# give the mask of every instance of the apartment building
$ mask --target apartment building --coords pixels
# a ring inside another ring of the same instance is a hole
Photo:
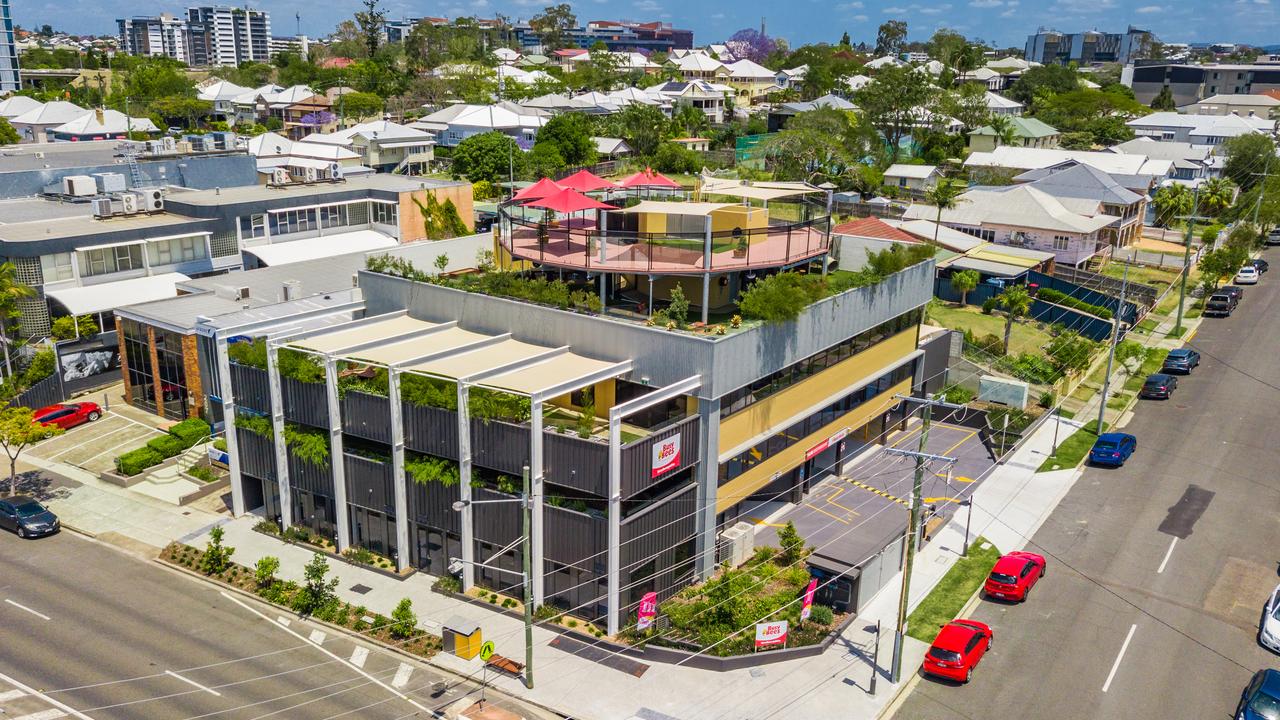
[[[724,333],[671,331],[614,313],[577,312],[420,281],[414,269],[431,269],[442,254],[438,243],[423,243],[376,253],[359,276],[358,320],[346,321],[353,309],[300,311],[294,318],[243,312],[200,321],[198,341],[213,348],[221,378],[214,418],[224,423],[232,473],[234,513],[256,512],[332,540],[339,551],[360,546],[393,560],[398,569],[452,575],[457,557],[463,584],[499,590],[521,584],[519,477],[529,472],[533,526],[530,548],[532,598],[618,631],[647,591],[663,599],[717,568],[719,532],[769,499],[795,500],[906,419],[902,398],[924,387],[926,356],[942,347],[919,347],[920,313],[932,294],[933,262],[921,262],[870,286],[848,290],[812,303],[793,320],[767,325],[747,323]],[[607,241],[580,222],[537,229],[517,205],[504,205],[495,258],[544,274],[590,267],[600,278],[600,295],[610,308],[633,308],[646,289],[660,298],[680,281],[707,301],[731,305],[751,278],[788,266],[819,273],[827,261],[829,217],[782,210],[807,190],[722,185],[703,195],[736,202],[646,202],[606,213]],[[306,436],[325,456],[303,456],[291,440]],[[577,246],[591,235],[599,240],[599,253]],[[696,235],[707,243],[701,252],[685,248]]]
[[[186,18],[191,40],[191,64],[198,66],[235,66],[245,62],[268,62],[270,58],[271,28],[269,13],[264,10],[226,6],[188,7]]]
[[[191,39],[186,20],[164,13],[158,16],[117,19],[120,51],[130,55],[150,57],[167,57],[186,63],[193,62],[189,45]]]
[[[1248,64],[1211,64],[1199,65],[1180,63],[1147,64],[1133,67],[1129,84],[1139,102],[1149,105],[1164,87],[1169,88],[1176,106],[1181,107],[1195,104],[1217,95],[1252,95],[1280,89],[1280,63],[1269,62]]]
[[[1108,33],[1094,30],[1077,33],[1063,33],[1055,31],[1041,31],[1028,36],[1024,50],[1024,59],[1029,62],[1064,65],[1075,62],[1079,65],[1088,65],[1096,63],[1115,63],[1126,64],[1136,59],[1147,57],[1155,39],[1151,32],[1130,26],[1124,33]]]
[[[609,51],[661,52],[668,53],[676,49],[693,49],[693,31],[675,28],[670,23],[594,20],[581,27],[571,29],[564,34],[575,47],[590,48],[598,41],[603,42]],[[518,23],[514,29],[516,43],[524,53],[542,53],[543,47],[541,35],[526,23]]]
[[[14,27],[9,0],[0,0],[0,94],[19,90],[21,87],[17,47],[14,32]]]

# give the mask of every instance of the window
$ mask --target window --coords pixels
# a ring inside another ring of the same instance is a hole
[[[1067,236],[1055,235],[1053,239],[1053,246],[1054,250],[1067,250],[1070,243],[1070,238]]]
[[[142,247],[139,243],[91,250],[80,251],[81,275],[87,277],[117,272],[142,269],[144,266],[142,258]]]
[[[148,243],[148,257],[152,265],[164,265],[197,261],[207,257],[204,238],[199,235],[165,240],[155,241]]]
[[[394,204],[376,202],[372,202],[371,207],[372,223],[376,224],[391,225],[398,225],[398,207]]]
[[[63,252],[40,256],[40,260],[44,281],[51,282],[74,279],[72,264],[71,252]]]
[[[270,226],[272,235],[279,235],[310,231],[317,229],[316,214],[316,209],[291,210],[277,213],[270,215]]]
[[[257,238],[264,237],[266,233],[266,214],[258,213],[247,216],[243,216],[239,218],[241,234],[242,238]]]
[[[347,205],[335,205],[333,206],[324,206],[319,208],[320,227],[325,228],[344,226],[348,224],[347,217]]]

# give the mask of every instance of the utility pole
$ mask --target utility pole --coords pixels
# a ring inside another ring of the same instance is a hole
[[[1193,207],[1191,215],[1183,217],[1188,223],[1184,246],[1184,265],[1180,281],[1176,324],[1173,333],[1180,338],[1182,333],[1187,280],[1190,272],[1190,251],[1196,220],[1209,220],[1209,218],[1198,215],[1198,200],[1201,186],[1197,184],[1193,196]]]
[[[1117,310],[1113,318],[1113,329],[1102,393],[1097,424],[1097,434],[1101,435],[1104,431],[1104,421],[1111,374],[1113,369],[1114,357],[1118,341],[1124,307],[1127,284],[1128,266],[1126,264],[1122,281],[1122,286]]]
[[[891,677],[891,682],[896,684],[901,677],[902,655],[909,596],[911,574],[915,555],[919,529],[924,469],[928,460],[939,460],[954,463],[955,459],[937,455],[930,455],[925,452],[930,427],[933,406],[938,405],[953,409],[963,407],[927,397],[923,398],[897,396],[898,400],[923,404],[922,419],[922,430],[917,451],[900,450],[887,447],[886,453],[915,457],[915,466],[912,493],[908,509],[908,523],[904,537],[905,546],[902,584],[895,630]]]
[[[1270,177],[1269,172],[1269,166],[1273,153],[1269,153],[1264,163],[1264,168],[1262,173],[1254,173],[1262,178],[1259,182],[1259,193],[1256,202],[1252,218],[1252,222],[1256,227],[1258,224],[1258,220],[1263,197],[1265,193],[1265,184],[1268,177]]]
[[[531,473],[528,465],[524,465],[522,470],[523,482],[523,535],[524,541],[522,551],[524,577],[524,614],[525,636],[525,684],[528,689],[533,689],[533,633],[532,552],[532,533],[531,508],[533,501],[531,486]]]

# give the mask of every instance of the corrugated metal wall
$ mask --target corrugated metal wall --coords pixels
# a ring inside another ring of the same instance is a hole
[[[389,461],[385,462],[349,454],[344,454],[347,497],[350,503],[394,515],[394,488],[392,467]]]
[[[269,413],[271,409],[268,379],[266,371],[254,367],[233,363],[230,366],[233,391],[236,405],[265,413]]]
[[[404,426],[406,447],[424,453],[453,460],[458,460],[458,432],[457,414],[453,411],[432,407],[415,405],[407,402],[402,402],[402,415]]]
[[[461,532],[461,513],[452,509],[452,503],[460,500],[460,485],[447,486],[436,482],[418,482],[408,477],[408,501],[410,517],[416,521],[457,534]]]
[[[622,522],[621,531],[621,586],[626,587],[642,580],[637,570],[650,561],[656,559],[656,568],[666,568],[652,578],[653,590],[659,593],[659,600],[666,599],[677,591],[676,576],[687,569],[676,566],[692,557],[686,550],[696,532],[695,502],[697,489],[695,484],[690,484]],[[639,592],[624,592],[622,600],[624,611],[629,611],[639,599]]]
[[[326,391],[326,385],[322,383],[304,383],[291,378],[281,376],[280,380],[285,416],[290,421],[309,425],[320,428],[328,428],[328,411]]]
[[[290,451],[288,457],[289,480],[291,486],[310,492],[330,498],[334,497],[333,481],[330,468],[326,466],[319,466],[298,458]]]
[[[349,390],[340,400],[344,432],[366,439],[389,445],[391,441],[391,428],[389,402],[388,398]]]
[[[530,443],[530,429],[495,420],[486,422],[472,417],[471,422],[471,436],[472,462],[481,466],[509,474],[520,475],[524,466],[529,463]]]
[[[544,435],[544,478],[546,482],[576,489],[601,497],[608,497],[608,444],[567,434],[560,434],[554,431],[546,431]]]
[[[698,462],[700,437],[699,428],[700,419],[696,416],[691,416],[671,427],[623,448],[621,461],[622,475],[621,480],[622,494],[625,499],[645,490],[652,485]],[[661,478],[652,478],[654,446],[678,434],[681,436],[681,454],[679,466],[663,474]]]
[[[607,548],[607,522],[604,518],[563,508],[547,505],[544,510],[544,558],[550,560],[587,569],[606,559],[604,553]]]
[[[475,504],[473,508],[475,523],[475,540],[492,543],[503,547],[522,535],[521,505],[516,502],[497,503]],[[509,499],[516,497],[487,488],[479,487],[472,490],[472,498],[479,501],[501,499]]]
[[[242,473],[260,478],[272,479],[276,478],[274,446],[272,440],[242,428],[237,428],[237,440],[240,459],[240,468]]]

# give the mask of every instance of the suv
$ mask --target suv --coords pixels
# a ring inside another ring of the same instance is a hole
[[[1226,317],[1230,316],[1238,304],[1238,300],[1231,294],[1223,292],[1215,292],[1206,300],[1203,312],[1203,316],[1217,316]]]
[[[1280,245],[1280,227],[1272,229],[1266,237],[1266,244],[1269,246]]]

